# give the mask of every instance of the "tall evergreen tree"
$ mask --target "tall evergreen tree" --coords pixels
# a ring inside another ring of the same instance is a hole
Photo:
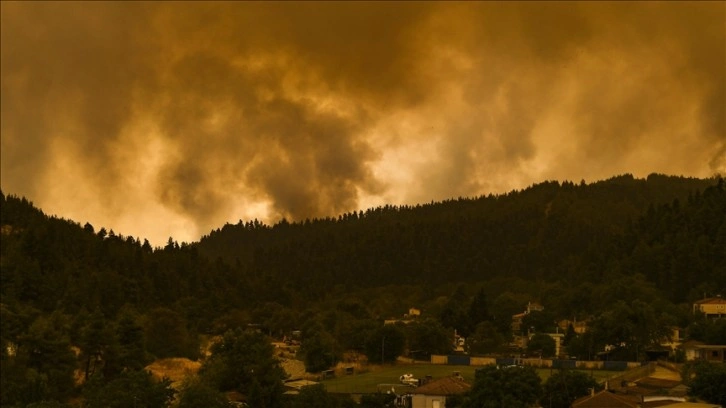
[[[207,381],[218,389],[224,391],[235,390],[247,396],[248,403],[252,406],[264,408],[277,408],[283,406],[283,381],[287,376],[273,355],[274,350],[268,339],[262,334],[252,331],[244,331],[238,328],[225,333],[220,340],[211,347],[211,354],[203,364],[200,370],[200,375],[203,381]]]
[[[493,365],[488,365],[476,371],[475,379],[470,392],[464,403],[464,408],[499,408],[503,407],[520,408],[527,408],[533,406],[539,399],[542,391],[540,378],[534,369],[530,367],[511,367],[499,368]]]

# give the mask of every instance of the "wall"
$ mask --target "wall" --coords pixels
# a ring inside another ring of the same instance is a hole
[[[590,361],[570,360],[548,359],[498,358],[484,357],[474,357],[459,355],[431,355],[431,364],[463,365],[482,366],[492,364],[507,366],[508,365],[522,365],[531,366],[537,368],[573,368],[585,370],[602,369],[616,371],[622,371],[640,367],[643,365],[637,362],[613,361]]]
[[[412,403],[412,408],[434,408],[436,407],[441,408],[445,408],[445,402],[446,398],[443,396],[429,396],[418,394],[414,394],[411,399]]]

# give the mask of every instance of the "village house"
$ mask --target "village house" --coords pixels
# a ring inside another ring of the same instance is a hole
[[[458,395],[466,393],[471,389],[471,385],[467,383],[459,376],[451,376],[431,381],[417,388],[412,392],[411,399],[411,408],[444,408],[446,405],[446,399],[454,395]]]
[[[540,312],[544,310],[544,306],[540,305],[539,303],[533,302],[527,302],[527,309],[523,312],[512,316],[512,333],[518,333],[522,327],[522,319],[529,314],[533,312]]]
[[[662,339],[660,343],[661,346],[670,348],[673,352],[682,344],[683,337],[682,336],[682,329],[674,326],[670,328],[670,335],[667,337]]]
[[[582,397],[574,401],[571,406],[573,408],[643,408],[690,407],[690,405],[681,405],[687,404],[685,398],[659,395],[648,396],[631,394],[624,394],[614,393],[608,390],[603,390],[597,393],[592,392],[589,396]],[[698,408],[713,407],[713,405],[695,405],[694,408]]]
[[[675,327],[670,327],[670,333],[662,338],[658,344],[646,347],[644,351],[649,361],[655,361],[659,359],[666,359],[675,355],[676,352],[680,347],[682,343],[682,329],[674,326]]]
[[[512,316],[512,321],[511,325],[513,333],[517,333],[520,331],[523,318],[529,314],[534,311],[543,311],[544,307],[540,304],[535,302],[528,302],[527,309],[523,312]]]
[[[682,344],[681,346],[685,353],[686,361],[703,360],[711,362],[718,362],[722,363],[726,362],[726,345],[710,345],[697,341],[689,341]]]
[[[411,307],[406,314],[403,315],[403,318],[399,318],[385,319],[384,322],[385,325],[400,323],[408,324],[412,322],[421,315],[421,310],[413,307]]]
[[[703,313],[707,318],[717,318],[726,317],[726,299],[724,299],[720,296],[716,296],[718,297],[713,297],[704,299],[694,302],[693,307],[693,313],[699,312]]]
[[[555,356],[560,356],[562,353],[562,345],[564,337],[564,334],[560,333],[544,333],[553,339],[555,343]]]
[[[512,316],[512,320],[511,325],[513,336],[513,342],[509,345],[520,348],[524,348],[527,346],[527,342],[529,338],[529,333],[526,335],[520,335],[522,322],[525,316],[535,311],[543,311],[544,307],[540,304],[535,302],[528,302],[527,307],[522,313],[516,314]]]
[[[579,398],[572,403],[572,408],[641,408],[641,403],[640,398],[631,396],[618,395],[608,390],[603,390],[595,394],[594,392],[587,396]]]
[[[558,321],[558,326],[565,334],[571,324],[576,334],[584,334],[587,330],[587,321],[583,320],[578,321],[577,319],[571,320],[566,319]]]

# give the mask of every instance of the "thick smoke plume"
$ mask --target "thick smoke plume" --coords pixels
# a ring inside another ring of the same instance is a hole
[[[703,177],[726,172],[726,3],[654,2],[633,3],[517,2],[450,3],[380,2],[81,3],[1,2],[1,82],[2,191],[26,196],[47,211],[82,222],[86,220],[161,244],[169,236],[190,241],[225,222],[256,217],[272,223],[283,217],[294,220],[331,215],[385,203],[410,203],[502,192],[546,179],[595,180],[627,172],[640,176],[655,172]]]

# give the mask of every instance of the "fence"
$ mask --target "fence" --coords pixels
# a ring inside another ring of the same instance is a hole
[[[625,372],[622,374],[612,377],[608,381],[608,388],[613,389],[617,389],[626,387],[628,382],[631,382],[648,376],[654,372],[656,368],[657,363],[651,362],[646,365],[644,365],[638,368],[634,368]]]
[[[431,364],[478,366],[493,364],[502,366],[517,365],[531,366],[537,368],[563,368],[587,370],[600,369],[612,371],[623,371],[642,366],[637,362],[615,361],[588,361],[556,359],[546,359],[506,358],[476,357],[463,355],[431,355]]]

